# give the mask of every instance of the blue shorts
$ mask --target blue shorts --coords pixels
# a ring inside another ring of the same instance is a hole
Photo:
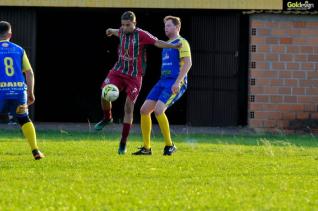
[[[171,90],[172,87],[176,79],[160,79],[156,84],[151,90],[146,99],[148,100],[159,101],[163,102],[168,107],[169,107],[175,103],[184,93],[186,91],[187,85],[187,84],[182,83],[180,89],[180,90],[177,94],[173,94]]]
[[[28,104],[27,103],[27,96],[26,92],[14,95],[7,95],[3,93],[0,92],[0,113],[9,113],[9,112],[13,115],[17,117],[24,117],[28,116],[28,110],[26,109],[22,109],[24,110],[19,109],[20,106]]]

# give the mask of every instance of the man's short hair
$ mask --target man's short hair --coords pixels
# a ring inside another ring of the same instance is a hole
[[[5,36],[11,29],[11,24],[8,22],[4,21],[0,21],[0,36]]]
[[[171,20],[174,25],[177,26],[181,27],[181,19],[179,17],[173,16],[166,16],[164,19],[164,23],[165,23],[169,20]]]
[[[135,16],[134,12],[131,11],[127,11],[123,13],[121,17],[121,20],[129,20],[133,22],[136,22],[136,14]]]

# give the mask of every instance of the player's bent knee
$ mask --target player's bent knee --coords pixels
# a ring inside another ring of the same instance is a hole
[[[22,117],[17,117],[18,122],[21,127],[25,124],[32,121],[30,120],[29,116],[24,116]]]
[[[158,116],[162,114],[163,113],[165,112],[163,111],[165,110],[156,108],[154,112],[156,116]]]
[[[149,108],[143,107],[140,109],[140,114],[143,115],[147,115],[151,114],[151,110]]]

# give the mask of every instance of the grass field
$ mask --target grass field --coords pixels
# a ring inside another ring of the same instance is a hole
[[[318,210],[318,139],[313,136],[249,136],[183,135],[174,137],[179,152],[170,157],[162,156],[163,142],[160,137],[156,137],[152,145],[154,156],[135,157],[130,155],[141,143],[138,136],[131,136],[128,148],[128,154],[124,156],[117,155],[118,135],[108,135],[104,133],[84,133],[38,132],[40,149],[48,156],[42,161],[33,161],[28,146],[18,131],[0,131],[0,210],[225,210],[268,210],[275,209]]]

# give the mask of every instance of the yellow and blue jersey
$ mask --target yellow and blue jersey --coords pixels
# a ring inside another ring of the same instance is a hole
[[[23,117],[28,115],[28,111],[26,109],[21,113],[19,106],[27,104],[27,95],[26,93],[27,87],[23,73],[24,72],[31,70],[31,66],[29,62],[28,58],[23,48],[9,41],[0,41],[0,112],[10,112],[18,117]]]
[[[179,49],[173,49],[169,48],[167,49],[163,49],[162,54],[161,78],[148,94],[147,99],[155,101],[160,101],[164,103],[169,107],[175,103],[184,93],[187,87],[187,75],[181,83],[181,86],[179,92],[175,94],[172,93],[171,89],[173,85],[178,77],[181,70],[184,64],[183,63],[182,58],[187,57],[191,57],[190,47],[188,42],[183,38],[179,36],[176,39],[167,41],[173,44],[180,42],[182,43],[182,47]]]
[[[29,62],[28,58],[23,48],[9,41],[4,40],[0,42],[0,95],[18,95],[24,93],[27,88],[24,77],[23,72],[31,70],[31,66]]]
[[[162,50],[162,60],[161,75],[161,79],[177,79],[177,78],[182,67],[184,65],[181,59],[182,58],[187,57],[191,57],[191,53],[189,43],[184,38],[180,37],[180,36],[173,40],[169,40],[168,42],[174,44],[181,42],[183,46],[179,49],[175,49],[167,48]],[[184,80],[185,84],[187,83],[187,75]]]

